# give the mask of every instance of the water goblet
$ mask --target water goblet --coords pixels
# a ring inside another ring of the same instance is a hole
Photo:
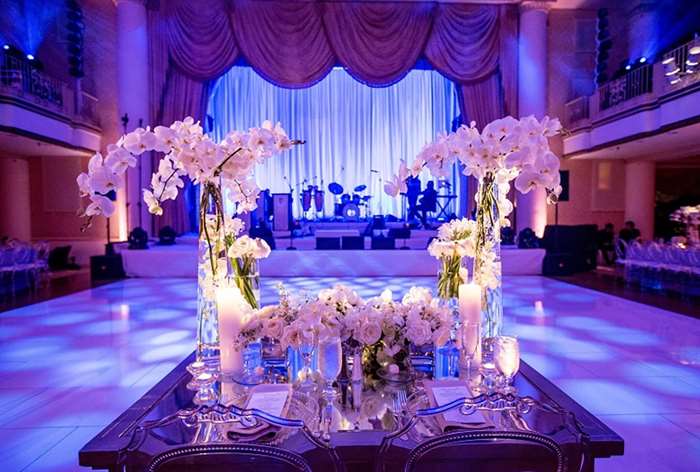
[[[494,361],[497,369],[503,378],[503,385],[501,389],[501,393],[506,394],[514,394],[517,390],[511,385],[514,377],[519,370],[520,362],[520,357],[519,344],[517,338],[510,336],[500,336],[496,338],[494,346]]]
[[[342,359],[343,353],[341,340],[337,337],[333,338],[323,339],[318,343],[318,357],[319,369],[324,380],[324,384],[323,395],[326,400],[330,402],[337,394],[332,385],[341,372],[342,366]]]

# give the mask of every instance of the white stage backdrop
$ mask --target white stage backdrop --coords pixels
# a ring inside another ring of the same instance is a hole
[[[306,144],[267,162],[257,175],[258,184],[275,192],[288,192],[290,183],[296,190],[304,181],[324,185],[326,214],[331,215],[333,199],[327,190],[328,183],[339,182],[347,191],[360,184],[368,185],[373,211],[401,215],[401,201],[387,197],[380,187],[380,179],[395,173],[402,158],[411,161],[425,143],[433,140],[438,133],[450,131],[453,119],[459,114],[454,84],[433,70],[414,70],[398,83],[385,88],[373,88],[356,81],[341,68],[336,68],[318,84],[306,89],[285,89],[267,82],[248,67],[235,66],[216,83],[209,102],[208,113],[214,118],[213,133],[218,139],[228,130],[257,126],[265,119],[282,122],[291,137],[306,140]],[[297,198],[293,210],[298,215],[299,207]]]

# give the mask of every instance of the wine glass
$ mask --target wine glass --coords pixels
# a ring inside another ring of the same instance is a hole
[[[478,351],[480,340],[480,323],[465,323],[460,328],[460,337],[461,367],[466,366],[466,372],[465,376],[468,382],[471,380],[471,371],[472,365]]]
[[[342,346],[340,338],[334,337],[335,338],[324,339],[319,342],[318,349],[318,357],[319,369],[324,380],[325,384],[323,391],[324,397],[328,400],[334,399],[336,392],[332,385],[340,373],[342,366]]]
[[[503,377],[503,385],[501,392],[505,394],[512,394],[517,390],[511,385],[514,377],[519,370],[520,362],[520,357],[519,344],[517,338],[510,336],[500,336],[496,338],[494,348],[494,359],[496,367],[499,372]]]

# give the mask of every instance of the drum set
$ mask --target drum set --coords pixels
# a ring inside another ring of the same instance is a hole
[[[352,193],[347,193],[342,185],[336,182],[331,182],[328,186],[328,190],[334,197],[333,219],[339,221],[354,221],[365,220],[371,217],[371,211],[370,202],[373,196],[366,194],[368,187],[364,184],[356,186],[352,189]],[[300,190],[300,197],[301,207],[305,219],[316,219],[319,215],[323,218],[325,216],[324,209],[325,190],[322,185],[308,185]]]

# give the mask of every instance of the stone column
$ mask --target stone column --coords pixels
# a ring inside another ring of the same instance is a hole
[[[654,235],[655,186],[655,162],[651,161],[637,161],[625,163],[625,221],[633,221],[639,230],[643,239],[648,241],[652,239]]]
[[[127,114],[129,119],[127,131],[131,131],[139,126],[139,120],[142,120],[144,127],[151,124],[149,114],[149,86],[147,12],[144,0],[115,0],[117,11],[117,33],[118,39],[117,60],[119,115]],[[126,195],[128,231],[138,226],[142,227],[151,234],[152,229],[152,219],[145,204],[142,204],[142,188],[147,187],[150,181],[152,168],[149,152],[139,157],[139,166],[135,169],[131,169],[127,172]]]
[[[31,203],[30,184],[29,161],[24,158],[1,156],[0,161],[0,236],[6,236],[27,242],[31,241]]]
[[[547,104],[547,19],[550,2],[542,1],[525,1],[520,6],[518,64],[518,110],[521,117],[532,115],[541,118],[546,114]],[[516,222],[518,231],[528,227],[534,230],[538,236],[542,236],[546,222],[546,194],[543,188],[524,195],[517,193]]]

